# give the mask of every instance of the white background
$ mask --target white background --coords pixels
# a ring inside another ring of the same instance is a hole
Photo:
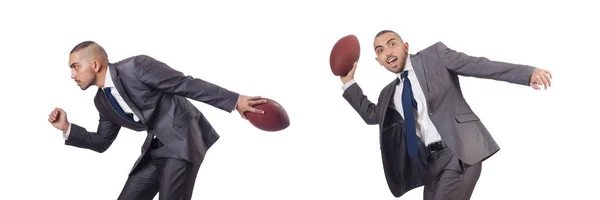
[[[95,131],[99,117],[93,103],[96,86],[82,92],[71,79],[67,63],[69,50],[80,41],[94,40],[106,49],[112,62],[140,54],[147,54],[183,72],[243,94],[258,95],[274,99],[284,106],[291,118],[291,127],[281,132],[262,132],[234,113],[227,113],[199,102],[194,102],[209,119],[222,137],[211,149],[199,171],[193,199],[331,199],[394,200],[387,186],[383,174],[376,126],[367,126],[342,97],[341,82],[329,70],[329,53],[336,40],[348,34],[356,34],[361,42],[361,57],[356,79],[371,100],[375,102],[380,90],[395,77],[375,62],[372,47],[374,34],[383,29],[396,30],[408,42],[413,53],[439,41],[458,51],[495,60],[532,65],[550,70],[554,77],[552,88],[546,91],[536,91],[528,87],[484,79],[461,78],[464,95],[503,149],[483,164],[483,171],[472,199],[584,199],[597,198],[598,118],[597,93],[599,39],[597,6],[583,1],[363,1],[241,1],[203,1],[199,3],[110,2],[56,1],[13,1],[0,3],[0,44],[2,100],[1,106],[2,140],[0,144],[0,199],[76,199],[97,200],[116,199],[139,152],[146,133],[123,129],[109,150],[102,154],[63,145],[62,134],[47,122],[47,116],[54,107],[65,108],[70,121]],[[422,187],[406,194],[402,199],[422,199]]]

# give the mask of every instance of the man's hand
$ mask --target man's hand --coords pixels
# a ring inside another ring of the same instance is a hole
[[[57,129],[63,131],[64,134],[68,129],[69,125],[69,123],[67,119],[66,113],[63,109],[59,108],[55,108],[49,115],[48,121]]]
[[[530,87],[535,88],[533,89],[539,90],[541,89],[540,85],[543,85],[545,90],[546,89],[551,86],[551,84],[552,74],[547,70],[537,68],[533,70],[533,71],[530,78]]]
[[[245,95],[241,95],[238,99],[236,109],[240,114],[242,118],[247,119],[244,114],[246,112],[250,112],[260,114],[264,114],[264,111],[255,108],[252,106],[263,104],[267,102],[264,98],[262,100],[260,96],[256,96],[250,97]]]
[[[340,76],[342,83],[344,84],[354,79],[354,75],[357,67],[357,63],[356,61],[353,65],[353,68],[345,75]]]

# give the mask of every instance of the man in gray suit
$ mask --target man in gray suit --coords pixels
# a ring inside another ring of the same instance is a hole
[[[92,41],[85,41],[75,46],[70,53],[69,62],[71,77],[83,91],[93,85],[99,86],[94,102],[99,114],[99,124],[96,132],[90,132],[74,123],[68,123],[66,112],[60,108],[56,108],[50,113],[48,121],[56,128],[63,131],[66,145],[88,149],[101,153],[107,150],[116,138],[122,126],[137,131],[147,131],[147,137],[141,148],[141,155],[135,163],[118,199],[127,200],[151,200],[159,193],[159,200],[191,199],[197,173],[207,151],[220,137],[205,117],[187,98],[206,103],[227,112],[232,112],[235,108],[244,119],[244,112],[263,113],[252,106],[267,102],[259,97],[250,97],[230,91],[200,79],[188,76],[149,56],[143,55],[134,56],[115,63],[109,63],[107,54],[101,46]]]
[[[464,99],[459,82],[459,75],[503,81],[515,84],[530,86],[535,89],[541,89],[540,84],[546,88],[550,86],[551,75],[549,71],[529,66],[493,61],[483,57],[474,57],[451,49],[440,42],[409,56],[408,46],[395,31],[385,30],[377,34],[374,41],[374,49],[377,55],[376,60],[390,72],[397,74],[396,78],[381,91],[377,104],[372,103],[363,93],[358,84],[353,80],[356,67],[356,63],[349,73],[341,77],[344,91],[343,96],[367,124],[379,124],[380,142],[385,175],[389,188],[396,198],[417,187],[424,186],[424,200],[466,200],[470,198],[481,172],[482,162],[497,152],[499,147],[483,124]]]

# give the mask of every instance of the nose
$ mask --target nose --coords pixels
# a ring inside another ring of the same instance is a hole
[[[76,77],[76,73],[73,71],[72,70],[71,77],[73,79],[77,78]]]
[[[392,51],[388,49],[386,49],[384,53],[385,53],[385,55],[389,57],[390,56],[392,56]]]

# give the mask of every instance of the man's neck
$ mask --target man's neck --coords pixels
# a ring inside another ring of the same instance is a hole
[[[405,71],[408,70],[412,70],[412,64],[410,60],[410,54],[408,54],[408,55],[405,59],[404,65],[401,68],[399,72],[395,73],[398,77]],[[409,65],[411,66],[408,66]]]
[[[106,69],[107,71],[106,67],[101,70],[101,71],[96,74],[96,84],[98,87],[103,88],[105,87],[106,77]]]

